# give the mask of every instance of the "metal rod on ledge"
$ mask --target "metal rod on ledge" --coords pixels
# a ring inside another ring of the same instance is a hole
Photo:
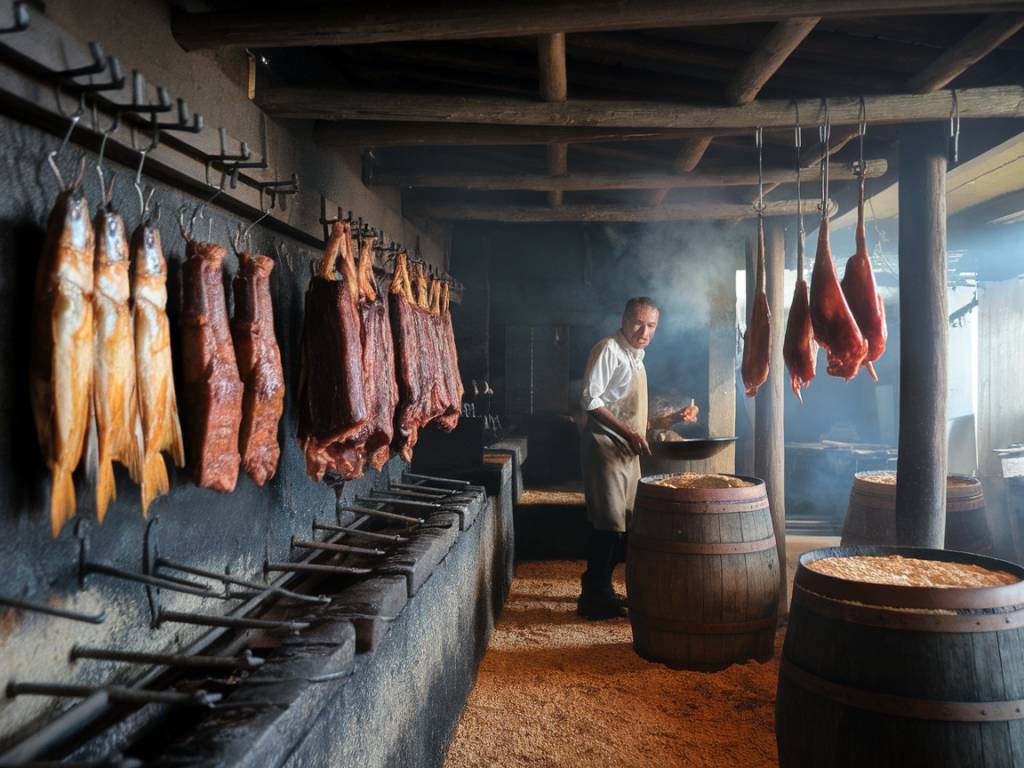
[[[213,671],[232,671],[240,669],[255,669],[265,664],[264,659],[255,656],[247,649],[240,656],[232,657],[151,653],[81,646],[76,644],[72,648],[69,655],[70,660],[89,659],[107,661],[117,661],[140,664],[156,664],[175,667],[183,667]]]
[[[157,569],[168,568],[197,576],[220,581],[224,583],[248,588],[258,592],[269,588],[274,594],[304,602],[319,604],[330,604],[330,598],[323,596],[304,595],[277,586],[262,584],[230,575],[219,573],[173,561],[162,557],[157,557],[155,566]],[[162,578],[168,578],[165,574]]]
[[[363,538],[374,540],[385,541],[393,543],[400,543],[406,541],[406,538],[396,534],[385,534],[367,531],[363,531],[357,528],[314,522],[312,526],[314,531],[319,531],[345,533],[352,537]]]
[[[64,698],[87,698],[98,692],[105,692],[110,702],[128,703],[141,705],[150,704],[188,705],[209,707],[221,699],[222,695],[218,693],[210,693],[200,690],[189,693],[169,690],[163,691],[130,688],[123,686],[107,686],[97,687],[77,684],[45,683],[32,682],[22,683],[12,681],[7,684],[6,692],[8,697],[12,698],[22,695],[34,695]]]
[[[431,501],[424,501],[417,499],[398,497],[393,497],[381,493],[373,498],[357,498],[357,501],[370,502],[385,500],[390,504],[401,506],[408,506],[432,509],[440,509],[444,506],[440,503]]]
[[[20,768],[144,768],[144,763],[136,758],[125,758],[118,755],[98,760],[76,761],[53,761],[49,760],[22,762],[15,764]],[[12,763],[0,763],[0,768],[5,768]]]
[[[51,724],[32,734],[6,751],[0,754],[0,765],[22,765],[51,750],[56,744],[61,743],[59,737],[65,733],[74,732],[90,724],[98,717],[103,715],[109,705],[110,699],[106,692],[101,688],[62,716],[61,733],[55,734],[56,727]]]
[[[205,626],[239,628],[244,629],[286,629],[290,631],[297,632],[310,627],[309,623],[283,620],[270,620],[250,618],[242,616],[227,616],[204,614],[194,614],[161,609],[157,615],[154,623],[158,626],[165,621]]]
[[[371,573],[373,569],[344,566],[340,566],[311,563],[271,562],[265,562],[264,569],[268,572],[302,573],[341,574],[366,574]]]
[[[218,598],[223,597],[202,584],[192,587],[185,586],[178,580],[172,580],[150,575],[133,573],[107,564],[83,561],[80,570],[81,577],[89,575],[103,575],[136,582],[163,589],[209,598]]]
[[[373,555],[383,555],[387,553],[383,550],[374,548],[367,548],[348,545],[296,539],[294,537],[291,541],[292,547],[333,552]]]
[[[373,490],[371,494],[379,496],[390,496],[398,498],[412,498],[432,501],[438,503],[446,501],[451,496],[439,496],[435,494],[399,489],[388,489],[384,490]]]
[[[97,614],[87,614],[67,609],[54,607],[48,605],[36,603],[11,597],[0,596],[0,606],[5,606],[22,610],[44,614],[76,621],[94,624],[102,624],[106,618],[104,610]]]
[[[341,510],[373,516],[381,517],[387,519],[399,521],[412,524],[422,524],[424,519],[385,511],[356,505],[348,505],[340,507]]]
[[[464,492],[458,489],[445,489],[437,488],[425,485],[421,485],[408,483],[400,483],[396,482],[390,484],[389,489],[395,488],[420,492],[440,496],[450,496]]]
[[[405,478],[410,478],[428,481],[436,481],[458,486],[468,486],[472,484],[470,481],[432,476],[407,472],[403,474]]]

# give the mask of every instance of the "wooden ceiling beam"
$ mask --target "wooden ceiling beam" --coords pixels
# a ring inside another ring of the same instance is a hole
[[[790,99],[759,100],[742,106],[714,106],[676,103],[606,100],[571,100],[564,103],[548,103],[506,98],[409,93],[399,94],[317,88],[270,88],[258,94],[258,101],[269,114],[284,118],[335,120],[390,120],[402,122],[451,122],[511,126],[691,129],[705,134],[726,130],[750,130],[756,127],[783,128],[792,126],[797,105],[805,124],[812,125],[824,118],[824,99]],[[864,100],[869,120],[876,124],[896,124],[942,120],[950,116],[952,99],[950,93],[941,91],[929,94],[869,95]],[[957,92],[960,118],[1024,118],[1024,87],[1017,85],[963,89]],[[860,113],[860,101],[855,97],[828,98],[828,107],[833,125],[857,125]]]
[[[994,14],[984,19],[963,36],[959,41],[940,54],[933,62],[905,82],[905,89],[912,93],[933,93],[949,83],[1002,44],[1024,26],[1024,14]],[[857,138],[857,130],[846,130],[833,137],[827,150],[829,157]],[[801,162],[806,165],[819,162],[827,149],[818,143],[805,149],[801,156]],[[869,122],[876,122],[869,110],[868,116]]]
[[[902,0],[898,4],[887,0],[756,0],[657,0],[561,0],[541,4],[527,0],[508,0],[500,4],[484,2],[437,5],[428,3],[387,5],[368,3],[323,8],[313,17],[306,11],[290,8],[247,12],[223,11],[192,13],[175,10],[172,16],[171,30],[179,44],[187,50],[244,47],[252,48],[363,44],[417,40],[448,40],[532,36],[569,32],[647,29],[781,21],[808,16],[848,17],[1024,11],[1021,0]]]
[[[555,207],[538,205],[532,206],[413,199],[404,202],[403,213],[408,217],[444,220],[473,220],[507,222],[656,222],[699,220],[739,220],[756,217],[756,211],[751,204],[720,202],[683,203],[652,207],[646,204],[572,204]],[[766,203],[765,216],[793,215],[797,212],[797,201],[779,201]],[[813,214],[817,209],[818,200],[803,200],[804,214]]]
[[[549,144],[558,142],[577,144],[671,140],[677,140],[706,135],[707,131],[698,131],[687,129],[614,129],[484,125],[449,123],[411,123],[378,121],[318,122],[314,129],[314,139],[319,145],[347,147],[454,146],[499,146]]]
[[[416,188],[446,188],[488,191],[580,191],[723,187],[757,185],[757,172],[750,170],[718,169],[679,175],[668,173],[632,173],[628,174],[596,173],[581,173],[553,176],[542,174],[513,174],[441,172],[408,173],[404,172],[375,172],[366,182],[371,185]],[[794,168],[766,168],[763,175],[765,184],[788,183],[794,181]],[[835,182],[857,179],[850,165],[833,163],[830,167],[830,179]],[[866,161],[866,174],[870,179],[884,176],[888,168],[886,159]],[[805,177],[805,181],[812,181],[818,178],[818,173],[812,168]]]
[[[735,105],[743,105],[753,101],[766,83],[821,20],[819,16],[800,19],[792,19],[777,23],[750,55],[726,87],[726,102]],[[685,173],[696,169],[711,144],[711,140],[706,137],[687,141],[681,149],[674,165],[677,171]],[[651,195],[652,205],[660,205],[671,189],[659,189]]]

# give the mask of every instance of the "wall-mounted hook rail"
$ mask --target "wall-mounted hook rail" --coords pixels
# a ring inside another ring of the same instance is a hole
[[[104,623],[106,618],[105,611],[95,614],[89,614],[32,602],[7,596],[0,596],[0,606],[12,608],[97,625]]]
[[[249,670],[258,668],[265,663],[265,659],[254,656],[247,648],[241,655],[232,657],[152,653],[82,646],[75,644],[68,655],[71,662],[83,659],[124,662],[135,664],[149,664],[215,671]]]
[[[300,189],[299,179],[297,174],[293,173],[290,179],[286,180],[279,180],[260,182],[258,186],[261,194],[266,193],[269,197],[271,209],[279,206],[282,211],[287,210],[287,197],[298,193]]]
[[[93,82],[91,77],[88,83],[73,82],[67,86],[69,91],[80,93],[98,93],[108,91],[120,91],[124,86],[126,81],[120,60],[112,56],[108,56],[106,69],[108,74],[106,81]]]
[[[103,686],[97,687],[85,685],[37,682],[23,682],[12,681],[7,684],[6,693],[9,698],[25,695],[35,695],[62,698],[87,698],[98,692],[106,693],[109,701],[136,705],[161,704],[209,707],[222,698],[221,694],[207,692],[200,690],[188,693],[171,690],[158,690],[138,689],[119,686]]]
[[[107,69],[108,63],[103,49],[100,43],[96,41],[90,41],[88,45],[89,53],[92,60],[90,64],[63,70],[49,72],[50,77],[55,80],[72,80],[76,78],[101,74]]]
[[[204,120],[202,115],[197,113],[193,115],[190,112],[185,99],[179,97],[176,101],[177,107],[177,119],[173,122],[158,122],[157,127],[162,131],[197,133],[201,132],[204,127]]]
[[[175,107],[165,86],[157,86],[157,104],[147,103],[146,96],[146,81],[139,70],[132,70],[132,95],[131,102],[127,104],[113,104],[112,108],[118,111],[144,116],[148,116],[170,112]]]
[[[15,2],[13,6],[13,23],[11,26],[0,28],[0,34],[10,34],[25,31],[30,25],[31,19],[27,2],[22,1],[20,2]]]

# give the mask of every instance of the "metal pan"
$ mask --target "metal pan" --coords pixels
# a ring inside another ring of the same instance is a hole
[[[656,441],[650,443],[653,455],[658,458],[683,461],[684,460],[700,460],[709,458],[717,454],[736,441],[736,436],[729,437],[705,438],[685,438],[674,441]]]

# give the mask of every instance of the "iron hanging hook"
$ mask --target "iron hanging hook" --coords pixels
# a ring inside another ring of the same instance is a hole
[[[794,140],[796,183],[797,217],[798,228],[797,239],[797,280],[803,280],[804,250],[804,240],[805,234],[802,210],[801,177],[801,164],[802,130],[800,119],[799,102],[795,100],[793,101],[795,112]]]
[[[28,29],[30,22],[30,17],[28,3],[22,0],[13,4],[13,23],[11,26],[0,28],[0,34],[7,34],[20,32]]]
[[[115,112],[112,122],[107,128],[99,131],[102,137],[98,153],[98,157],[95,167],[99,179],[101,194],[101,206],[109,205],[110,199],[113,189],[113,180],[117,173],[112,173],[110,177],[110,186],[108,187],[103,166],[105,158],[105,150],[107,142],[111,135],[118,130],[120,123],[120,112]],[[98,120],[94,125],[94,130],[98,130]]]
[[[255,219],[243,230],[241,224],[233,244],[236,255],[242,251],[247,241],[250,242],[252,230],[262,221],[269,216],[273,208],[272,203],[269,207],[264,207],[264,193],[262,188],[259,190],[261,215]]]
[[[194,230],[196,219],[203,216],[204,211],[224,190],[228,175],[226,171],[222,169],[219,185],[210,196],[194,209],[189,221],[187,232],[187,238],[191,238],[191,235]],[[208,186],[214,186],[210,180],[210,169],[212,161],[208,160],[205,166],[205,179]]]
[[[951,92],[952,102],[950,120],[950,138],[952,145],[952,161],[954,165],[958,163],[959,142],[960,130],[960,117],[957,91],[954,88]]]
[[[758,197],[755,209],[759,215],[763,215],[765,208],[763,196],[763,126],[758,126],[755,130],[755,145],[757,150],[758,164]]]
[[[820,205],[823,218],[827,218],[829,177],[829,165],[831,126],[828,99],[823,99],[823,121],[819,126],[819,139],[824,146],[824,150],[821,160],[821,201]]]
[[[66,113],[63,107],[61,89],[59,83],[55,87],[56,104],[58,112],[69,120],[69,125],[58,148],[47,155],[47,161],[58,182],[61,192],[67,191],[70,187],[66,185],[56,161],[58,157],[65,149],[75,128],[78,124],[85,112],[84,95],[80,93],[78,107],[73,113]],[[80,181],[82,172],[84,168],[84,156],[77,178],[72,187]]]
[[[866,109],[866,102],[864,97],[860,95],[859,100],[858,125],[857,130],[859,145],[859,158],[855,172],[857,176],[863,177],[865,172],[864,147],[864,140],[867,126]]]
[[[159,146],[159,129],[155,112],[151,117],[151,141],[149,145],[139,150],[140,156],[134,180],[134,187],[137,193],[138,197],[140,213],[140,219],[145,219],[149,201],[152,199],[152,189],[147,196],[142,185],[142,173],[143,167],[148,155]]]

